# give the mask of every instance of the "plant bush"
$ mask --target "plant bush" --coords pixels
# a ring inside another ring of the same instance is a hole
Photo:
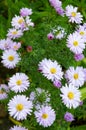
[[[85,86],[86,82],[86,69],[85,71],[86,63],[86,50],[85,46],[86,38],[86,22],[85,24],[86,16],[86,12],[85,14],[86,9],[85,0],[82,1],[78,0],[73,1],[73,0],[58,1],[54,0],[39,0],[41,1],[35,0],[2,0],[0,5],[1,9],[0,18],[1,19],[0,26],[0,59],[1,63],[0,68],[0,104],[3,104],[6,112],[7,112],[9,119],[17,126],[10,126],[9,130],[17,130],[20,126],[19,130],[27,130],[38,130],[36,129],[43,130],[70,130],[73,123],[80,119],[86,120],[85,110],[86,108],[85,101],[86,103],[86,93],[85,95],[86,90]],[[30,16],[23,16],[25,23],[21,24],[22,22],[21,20],[19,23],[18,27],[16,21],[12,23],[13,18],[19,16],[18,21],[20,17],[22,17],[20,12],[22,8],[27,8],[31,14],[27,14]],[[73,8],[77,7],[79,11],[73,10],[75,13],[71,11],[71,7],[69,7],[71,13],[73,13],[73,16],[67,16],[66,9],[68,5],[74,6]],[[48,114],[46,116],[46,109],[44,114],[37,121],[37,116],[39,115],[41,107],[43,107],[49,110]],[[16,52],[16,57],[18,54],[18,59],[11,66],[8,61],[12,62],[15,57],[14,53]],[[80,26],[83,28],[84,38],[79,34],[79,30]],[[21,112],[21,117],[19,114],[25,107],[23,103],[28,104],[25,113]],[[75,49],[67,45],[72,43],[69,42],[73,42],[73,47],[79,46],[79,48],[74,50]],[[41,121],[43,117],[43,121],[44,120],[49,117],[50,119],[48,123]],[[73,71],[76,70],[77,67],[79,67],[76,72],[77,72],[78,76],[74,75]],[[8,30],[13,28],[17,30],[9,34],[10,30]],[[75,18],[78,12],[80,12],[74,22],[71,17]],[[19,35],[16,35],[18,30],[23,30]],[[7,41],[7,38],[9,38],[13,41]],[[68,101],[74,99],[74,103]],[[67,89],[72,85],[70,91]],[[55,1],[60,6],[56,6]],[[68,100],[64,97],[66,96],[70,99]],[[27,96],[29,101],[25,100]],[[18,104],[14,105],[13,106],[18,100]],[[70,67],[72,67],[72,71],[70,71]],[[49,72],[49,69],[53,69],[53,70]],[[64,85],[66,87],[62,90]],[[15,113],[14,107],[17,111]],[[57,74],[55,73],[57,68]],[[28,112],[30,108],[31,112]],[[76,35],[75,31],[78,33]],[[77,79],[79,81],[74,81]],[[67,93],[70,95],[68,97]],[[15,96],[15,101],[13,100]],[[56,66],[53,65],[56,63]],[[72,75],[72,78],[69,76]],[[5,94],[5,96],[1,95]]]

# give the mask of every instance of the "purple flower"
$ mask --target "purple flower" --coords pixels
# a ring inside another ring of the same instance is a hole
[[[57,80],[54,80],[53,85],[58,88],[62,87],[61,86],[61,82]]]
[[[64,11],[62,7],[58,7],[60,8],[56,8],[56,12],[60,15],[63,16],[64,15]]]
[[[72,122],[74,119],[74,117],[71,113],[67,112],[66,112],[64,116],[64,119],[68,122]]]
[[[84,57],[85,56],[81,53],[82,54],[75,54],[74,57],[75,60],[78,61],[82,60]]]
[[[84,105],[83,104],[83,101],[80,101],[80,106]]]
[[[51,32],[47,35],[48,39],[48,40],[52,40],[54,37],[54,36]]]
[[[23,17],[25,17],[32,14],[32,9],[24,8],[23,7],[20,11],[20,15]]]

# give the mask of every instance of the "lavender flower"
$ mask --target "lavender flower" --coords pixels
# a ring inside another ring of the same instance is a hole
[[[75,60],[78,61],[82,60],[84,57],[85,56],[81,53],[82,54],[75,54],[74,57]]]
[[[71,113],[67,112],[66,112],[64,116],[64,118],[67,122],[71,122],[74,121],[74,117]]]

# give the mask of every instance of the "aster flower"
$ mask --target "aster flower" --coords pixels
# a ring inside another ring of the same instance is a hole
[[[30,98],[28,98],[32,101],[35,108],[38,109],[43,105],[46,105],[50,103],[50,96],[49,92],[44,90],[45,89],[37,88],[32,92],[30,94]]]
[[[25,19],[27,27],[31,27],[30,26],[34,27],[34,24],[28,15]]]
[[[54,36],[51,32],[47,35],[48,39],[48,40],[52,40],[54,37]]]
[[[63,87],[59,90],[61,90],[61,94],[60,95],[62,99],[62,102],[65,104],[63,105],[67,105],[65,106],[71,109],[73,106],[73,108],[77,108],[79,106],[81,94],[78,88],[74,87],[75,86],[71,84],[67,85],[67,83],[65,86],[61,86]]]
[[[32,14],[32,9],[25,8],[21,8],[20,11],[20,15],[23,17],[25,17]]]
[[[76,7],[71,6],[73,5],[68,5],[66,8],[65,15],[66,13],[66,17],[67,15],[69,19],[69,22],[75,23],[74,22],[78,24],[80,24],[81,23],[83,19],[82,18],[83,16],[79,13],[81,12],[77,12],[78,8]]]
[[[82,25],[79,25],[76,31],[79,33],[86,43],[86,27],[85,29],[84,25],[80,26]]]
[[[12,42],[14,43],[10,45],[10,48],[15,51],[16,51],[21,47],[21,43],[20,42],[16,43],[18,42]]]
[[[25,128],[26,127],[16,126],[16,125],[12,127],[11,126],[10,130],[29,130]]]
[[[20,38],[23,34],[22,30],[18,29],[20,30],[14,28],[10,28],[8,31],[7,36],[8,37],[11,39],[13,39]]]
[[[11,39],[7,38],[8,39],[1,39],[0,42],[0,49],[3,50],[7,50],[11,48],[11,44],[13,44],[13,41]]]
[[[84,57],[84,55],[82,54],[75,54],[74,57],[75,60],[78,61],[82,60]]]
[[[82,38],[79,34],[80,33],[75,32],[75,33],[69,35],[67,41],[67,47],[71,49],[69,50],[76,54],[81,54],[85,48],[85,44],[83,39]]]
[[[16,74],[12,76],[9,80],[8,84],[10,89],[15,92],[17,93],[18,92],[23,92],[28,89],[30,83],[27,75],[23,73],[16,73]]]
[[[6,99],[8,96],[9,89],[7,85],[5,84],[0,84],[0,100]]]
[[[6,68],[11,69],[15,68],[17,64],[20,60],[20,58],[17,52],[13,50],[5,50],[3,53],[2,57],[2,61],[1,61]]]
[[[53,61],[49,59],[45,59],[47,58],[44,59],[40,62],[38,66],[39,66],[39,70],[41,70],[41,73],[50,80],[52,81],[57,80],[61,80],[63,75],[62,69],[60,65],[59,65],[57,61]]]
[[[21,16],[14,15],[16,16],[14,17],[13,17],[11,22],[12,26],[13,27],[17,29],[22,29],[22,24],[24,26],[25,25],[25,21],[23,17]]]
[[[68,67],[70,68],[66,71],[65,76],[68,81],[68,83],[70,83],[74,85],[76,87],[80,87],[84,84],[85,80],[85,76],[83,67],[79,67],[73,68],[75,67]]]
[[[52,7],[53,6],[54,7],[56,11],[59,15],[64,16],[64,11],[62,7],[62,2],[59,0],[49,0],[49,1]]]
[[[22,120],[26,119],[28,114],[31,115],[32,109],[33,106],[31,101],[29,101],[27,97],[23,95],[18,95],[14,96],[9,102],[8,105],[8,109],[10,116],[11,116],[16,119],[18,120]]]
[[[64,118],[67,122],[71,122],[74,121],[74,117],[71,113],[67,112],[66,112],[64,116]]]
[[[52,125],[54,122],[56,117],[55,112],[50,106],[42,106],[42,108],[41,108],[37,111],[34,112],[36,119],[40,126],[41,124],[43,127],[47,127]]]
[[[60,26],[59,26],[55,29],[53,29],[53,34],[56,39],[61,39],[65,37],[66,33],[64,28]]]
[[[62,87],[61,86],[61,82],[58,80],[54,80],[53,85],[58,88]]]

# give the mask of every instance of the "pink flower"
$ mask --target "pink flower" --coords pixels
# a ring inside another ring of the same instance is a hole
[[[48,40],[52,40],[54,37],[54,36],[51,32],[47,35],[48,39]]]
[[[20,11],[20,15],[23,17],[25,17],[32,14],[32,9],[24,8],[23,7]]]

